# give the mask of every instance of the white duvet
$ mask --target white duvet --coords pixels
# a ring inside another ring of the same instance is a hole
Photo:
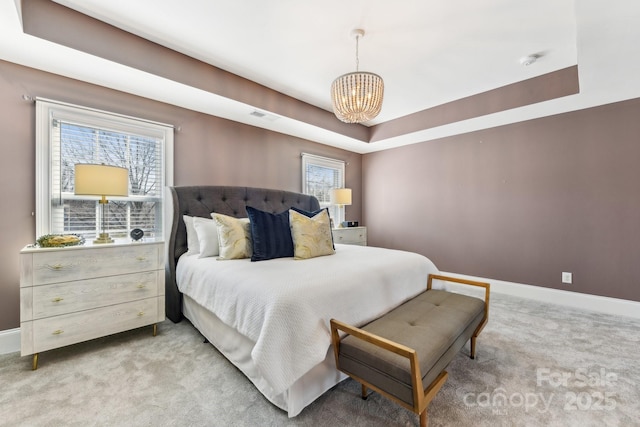
[[[428,273],[438,273],[434,264],[424,256],[409,252],[362,246],[336,245],[336,254],[304,260],[284,258],[265,261],[200,259],[195,255],[180,257],[176,273],[178,286],[181,292],[215,314],[218,318],[254,342],[251,358],[276,394],[282,393],[309,370],[324,360],[331,342],[329,320],[335,318],[357,326],[367,323],[412,297],[425,290]]]

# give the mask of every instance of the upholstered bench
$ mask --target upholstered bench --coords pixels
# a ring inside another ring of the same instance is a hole
[[[367,325],[357,328],[334,319],[330,321],[337,368],[362,384],[362,397],[366,399],[368,387],[378,392],[420,415],[420,425],[427,426],[427,407],[446,380],[448,375],[445,369],[467,341],[471,339],[470,352],[471,359],[475,358],[476,338],[488,321],[489,284],[438,275],[429,275],[427,290]],[[484,287],[484,300],[474,297],[431,288],[433,279],[442,280],[476,286]],[[345,336],[341,338],[339,331],[345,332]]]

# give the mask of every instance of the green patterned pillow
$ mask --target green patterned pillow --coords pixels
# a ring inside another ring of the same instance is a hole
[[[226,260],[231,259],[235,259],[250,258],[252,254],[250,227],[250,223],[248,218],[237,218],[217,213],[212,213],[211,216],[216,224],[218,233],[219,249],[219,255],[218,259]]]
[[[294,258],[299,259],[306,259],[326,255],[330,255],[335,253],[332,237],[328,211],[324,209],[313,217],[308,217],[292,209],[288,211],[294,248]]]

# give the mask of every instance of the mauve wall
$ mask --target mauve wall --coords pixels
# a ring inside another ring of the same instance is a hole
[[[419,252],[431,258],[440,270],[540,286],[640,301],[640,166],[640,99],[496,128],[365,155],[363,159],[364,222],[368,227],[369,244]],[[563,285],[560,280],[562,271],[573,272],[573,285]]]
[[[35,103],[22,100],[23,94],[53,99],[172,124],[181,129],[175,132],[174,185],[189,185],[210,184],[251,186],[301,191],[301,153],[306,152],[347,161],[346,184],[353,189],[354,203],[347,208],[347,218],[361,218],[361,155],[301,139],[249,126],[54,75],[0,60],[0,127],[3,131],[0,143],[3,154],[0,158],[0,237],[0,331],[19,327],[19,250],[35,240],[35,218],[31,215],[35,208]]]

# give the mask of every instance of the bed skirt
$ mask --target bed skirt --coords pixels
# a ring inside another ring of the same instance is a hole
[[[288,389],[277,395],[261,375],[251,359],[251,352],[255,343],[219,320],[219,318],[184,294],[182,313],[200,332],[214,346],[251,381],[260,392],[272,403],[279,408],[287,412],[289,417],[294,417],[321,395],[347,377],[336,369],[332,345],[328,350],[324,361],[314,367],[298,380]]]

